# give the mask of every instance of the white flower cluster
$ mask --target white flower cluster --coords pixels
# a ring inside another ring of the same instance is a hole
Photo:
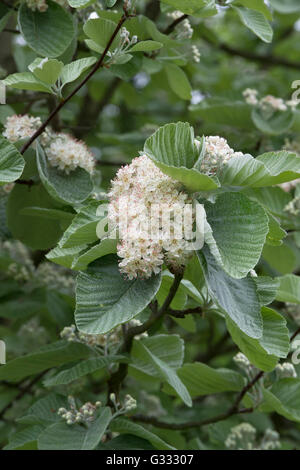
[[[284,211],[288,213],[293,216],[298,216],[300,213],[300,196],[298,196],[293,199],[284,207]]]
[[[85,403],[82,407],[80,407],[78,411],[74,397],[70,396],[69,395],[68,400],[70,408],[68,411],[66,408],[59,408],[57,414],[63,418],[69,426],[76,423],[79,424],[85,424],[89,423],[94,420],[95,414],[98,408],[102,406],[102,402],[98,401],[94,404],[90,402]]]
[[[287,313],[294,321],[299,327],[300,325],[300,305],[292,304],[294,303],[286,303],[285,305],[285,309]]]
[[[210,175],[214,175],[218,173],[230,159],[244,154],[241,152],[235,152],[228,144],[227,140],[221,137],[217,136],[209,136],[205,138],[205,152],[201,163],[200,170],[203,173]]]
[[[182,191],[179,183],[162,173],[148,157],[144,155],[133,160],[131,164],[121,168],[112,182],[112,188],[109,194],[110,201],[108,211],[108,218],[112,227],[117,227],[120,241],[117,248],[118,257],[123,258],[119,264],[120,271],[130,279],[138,277],[149,278],[154,273],[159,273],[164,262],[175,271],[185,265],[190,254],[188,240],[192,240],[193,218],[193,208],[188,195]],[[177,224],[176,215],[184,213],[191,221],[190,232],[178,235],[180,228]],[[166,218],[169,223],[165,224]]]
[[[297,107],[298,103],[297,101],[293,100],[286,101],[281,98],[276,97],[272,95],[267,95],[260,99],[259,98],[259,92],[255,89],[248,88],[243,91],[243,95],[247,104],[254,106],[258,106],[262,111],[268,112],[273,111],[271,112],[280,111],[287,111],[289,108],[294,109]]]
[[[242,423],[232,428],[225,442],[226,448],[232,450],[272,450],[279,449],[281,445],[279,440],[280,436],[276,431],[269,429],[266,430],[264,435],[260,443],[256,443],[256,430],[251,424],[247,423]]]
[[[94,172],[95,165],[95,161],[93,156],[84,143],[75,139],[70,135],[62,133],[55,133],[48,127],[42,134],[40,139],[45,151],[48,160],[51,165],[68,174],[78,167],[82,168],[91,174]],[[33,117],[26,114],[22,116],[16,115],[8,117],[4,127],[3,135],[11,142],[16,142],[22,139],[30,138],[42,124],[40,117]]]
[[[28,7],[29,8],[33,11],[39,10],[37,11],[42,12],[43,12],[47,11],[48,7],[47,1],[45,0],[25,0]],[[64,7],[68,6],[68,4],[67,0],[52,0],[56,3]]]
[[[193,35],[194,30],[193,29],[189,20],[186,18],[177,25],[175,29],[176,39],[190,39]],[[183,16],[183,12],[177,10],[166,14],[168,16],[174,20],[176,20]]]
[[[297,378],[297,373],[293,364],[286,362],[285,362],[281,364],[277,364],[275,368],[277,379],[288,378]]]
[[[68,174],[78,167],[82,168],[91,174],[94,172],[95,164],[94,158],[84,143],[75,139],[71,135],[60,133],[54,137],[49,145],[44,149],[49,162],[53,166],[63,171]]]
[[[105,334],[96,335],[83,333],[78,330],[75,325],[72,325],[63,329],[60,334],[61,338],[66,340],[70,342],[80,342],[92,347],[108,348],[115,345],[119,345],[123,335],[122,329],[121,325],[117,327],[109,333]],[[133,319],[128,322],[127,324],[129,328],[134,327],[141,326],[141,321]],[[148,336],[147,332],[135,336],[135,339],[138,340]]]
[[[26,114],[24,115],[13,115],[8,117],[4,126],[3,136],[7,138],[11,142],[13,143],[23,139],[30,138],[42,124],[40,117],[33,117]]]
[[[201,54],[198,47],[196,45],[192,45],[192,54],[194,62],[199,63],[200,61]]]

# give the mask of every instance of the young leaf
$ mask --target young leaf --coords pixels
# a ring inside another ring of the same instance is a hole
[[[75,257],[71,267],[75,270],[79,270],[82,271],[86,269],[89,264],[93,262],[93,261],[102,257],[109,254],[116,253],[117,251],[117,240],[112,239],[108,238],[104,238],[96,245],[86,250],[82,253]]]
[[[189,190],[193,191],[208,190],[217,188],[218,184],[214,179],[206,175],[200,173],[197,169],[193,168],[199,158],[199,153],[194,142],[194,132],[192,127],[187,123],[179,122],[175,124],[168,124],[162,127],[146,140],[144,150],[145,154],[154,161],[155,164],[165,173],[175,179],[183,183]]]
[[[94,57],[88,57],[80,59],[79,59],[68,64],[63,67],[60,75],[62,86],[66,84],[74,81],[81,76],[82,72],[83,73],[91,67],[98,60]]]
[[[181,68],[174,64],[170,63],[170,64],[165,65],[165,68],[169,85],[176,95],[185,100],[190,100],[191,98],[192,87],[185,73]]]
[[[129,52],[148,52],[152,51],[157,50],[163,47],[163,44],[159,42],[155,41],[147,40],[149,41],[140,41],[131,48],[130,47]]]
[[[47,83],[42,81],[37,78],[30,72],[23,72],[21,73],[15,73],[7,77],[3,82],[4,84],[13,88],[27,90],[39,91],[41,92],[52,93],[51,86]]]
[[[263,14],[257,11],[242,7],[236,7],[232,6],[238,13],[242,22],[248,28],[255,34],[263,41],[267,43],[272,42],[273,36],[273,31],[270,25],[267,20]]]
[[[37,79],[42,81],[51,85],[55,83],[59,76],[64,65],[63,62],[59,61],[55,59],[41,58],[36,58],[28,67],[29,69],[34,75]]]
[[[265,3],[264,4],[264,0],[236,0],[232,3],[235,5],[241,5],[245,7],[259,12],[263,14],[268,20],[272,21],[272,15],[269,9]]]
[[[104,50],[109,41],[113,34],[116,28],[116,24],[112,21],[106,19],[100,18],[94,18],[88,20],[84,25],[83,29],[85,34],[95,43],[103,49],[100,50]],[[119,44],[121,39],[120,36],[120,31],[116,36],[110,48],[112,50],[116,48]]]

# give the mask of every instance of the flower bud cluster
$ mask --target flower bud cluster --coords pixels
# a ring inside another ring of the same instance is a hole
[[[278,111],[284,112],[290,109],[294,109],[298,106],[298,101],[292,100],[285,101],[281,98],[276,97],[272,95],[267,95],[260,99],[259,98],[259,92],[255,89],[248,88],[243,91],[243,95],[247,104],[254,106],[257,106],[264,112],[273,114],[271,113]]]
[[[279,449],[281,446],[279,438],[280,438],[279,434],[276,431],[269,429],[266,430],[261,442],[257,442],[256,434],[256,430],[251,424],[247,423],[242,423],[232,428],[225,442],[226,448],[232,450],[272,450]]]
[[[33,11],[45,12],[48,8],[48,5],[46,0],[25,0],[28,7],[30,9]],[[67,0],[52,0],[56,3],[64,7],[66,7],[69,5],[68,4]]]
[[[176,39],[190,39],[193,35],[194,30],[193,29],[189,20],[186,18],[177,25],[175,29],[175,35]],[[166,14],[168,16],[174,20],[176,20],[183,16],[183,12],[177,10]]]
[[[297,378],[297,373],[293,364],[286,362],[285,362],[281,364],[277,364],[277,365],[275,368],[277,379],[288,378]]]
[[[120,325],[110,332],[106,334],[92,335],[94,334],[88,334],[78,331],[75,325],[72,325],[63,329],[60,334],[61,338],[66,340],[70,342],[80,342],[92,347],[110,348],[115,345],[119,345],[122,339],[123,335],[122,326]],[[133,319],[127,323],[129,328],[134,327],[140,326],[141,324],[140,320]],[[145,332],[134,337],[137,340],[147,337],[149,333]]]
[[[72,396],[68,396],[68,400],[70,408],[68,410],[65,408],[59,408],[57,414],[65,420],[68,425],[76,424],[88,424],[94,420],[97,409],[101,407],[102,403],[98,400],[94,405],[90,402],[86,403],[78,409],[77,408],[75,400]]]
[[[116,412],[115,416],[129,412],[133,410],[137,407],[137,401],[130,395],[129,394],[125,395],[124,399],[122,404],[118,401],[115,393],[111,393],[109,397],[111,401],[115,408]]]
[[[192,45],[192,55],[194,62],[199,63],[200,61],[201,54],[198,47],[196,45]]]

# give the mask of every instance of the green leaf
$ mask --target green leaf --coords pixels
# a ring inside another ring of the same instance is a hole
[[[13,12],[3,3],[1,3],[0,8],[0,32],[2,32],[9,20]]]
[[[38,143],[37,148],[37,166],[41,180],[46,189],[53,198],[62,203],[77,204],[87,199],[93,188],[93,186],[90,175],[83,169],[78,167],[67,175],[66,173],[48,164],[45,154],[41,146]]]
[[[218,184],[215,180],[208,176],[200,173],[194,166],[199,158],[199,153],[194,142],[194,132],[192,127],[187,123],[179,122],[175,124],[168,124],[162,127],[146,140],[144,148],[145,154],[154,161],[154,162],[164,173],[181,182],[191,191],[209,190],[217,188]]]
[[[235,0],[233,5],[237,4],[241,5],[245,7],[259,12],[263,14],[268,20],[272,21],[272,15],[270,11],[264,2],[264,0]]]
[[[270,5],[277,11],[280,13],[285,14],[289,14],[296,13],[300,11],[300,6],[298,0],[283,0],[285,1],[279,0],[269,0]]]
[[[176,371],[154,354],[152,352],[145,344],[146,343],[138,340],[135,344],[135,351],[141,360],[145,362],[149,362],[155,370],[156,374],[161,380],[165,381],[174,389],[176,393],[182,400],[187,406],[192,406],[192,401],[189,393],[187,389],[177,375]]]
[[[269,119],[265,118],[261,112],[257,109],[253,109],[251,115],[253,122],[257,128],[261,133],[266,134],[273,136],[280,135],[286,133],[292,126],[295,119],[295,114],[290,109],[286,111],[279,111],[275,113]]]
[[[50,85],[42,81],[37,78],[30,72],[24,72],[20,73],[15,73],[7,77],[3,82],[4,84],[13,88],[27,90],[31,90],[49,93],[53,93],[52,92]]]
[[[7,139],[0,135],[0,185],[12,182],[18,179],[22,174],[25,164],[25,162],[22,156],[14,145],[10,143]]]
[[[88,205],[83,207],[74,218],[72,222],[67,229],[60,240],[59,245],[62,248],[70,248],[81,245],[92,243],[98,240],[98,237],[96,231],[97,225],[102,218],[96,213],[102,203],[99,201],[91,201]]]
[[[157,41],[147,40],[149,41],[140,41],[131,48],[130,47],[129,52],[148,52],[152,51],[157,50],[163,47],[163,44]]]
[[[29,69],[34,75],[37,79],[51,85],[55,83],[59,76],[64,65],[63,62],[59,61],[55,59],[41,58],[37,58],[29,65]]]
[[[68,268],[71,268],[75,258],[79,255],[80,252],[86,249],[87,245],[80,245],[82,246],[78,246],[70,248],[61,248],[58,246],[51,250],[46,256],[50,261]]]
[[[201,13],[201,9],[206,6],[208,2],[205,0],[162,0],[162,3],[165,3],[173,7],[173,8],[182,12],[189,15],[196,15],[200,13]]]
[[[39,450],[92,450],[96,448],[105,432],[112,418],[110,408],[106,407],[101,409],[99,417],[87,428],[82,427],[75,425],[72,427],[68,426],[65,422],[56,423],[46,428],[44,432],[41,433],[38,439],[38,446]]]
[[[224,126],[224,122],[228,126],[236,127],[238,129],[242,129],[248,131],[254,127],[251,116],[250,106],[243,102],[232,102],[209,99],[205,99],[198,105],[191,105],[189,109],[196,118],[202,118],[205,122],[213,125],[214,126],[218,125]]]
[[[262,306],[268,305],[274,301],[277,293],[277,290],[279,286],[279,282],[278,278],[273,279],[273,278],[266,276],[260,276],[256,277],[252,277],[256,285],[259,299]]]
[[[227,186],[244,186],[257,188],[265,186],[270,186],[290,181],[299,178],[300,174],[300,157],[294,153],[283,151],[277,152],[269,152],[259,156],[254,159],[251,155],[247,154],[230,159],[219,176],[222,185]]]
[[[274,384],[271,389],[267,389],[263,390],[263,393],[265,401],[275,412],[283,416],[287,419],[291,421],[300,423],[300,379],[290,378],[284,378]]]
[[[68,403],[66,397],[54,393],[50,393],[42,398],[41,398],[36,401],[30,406],[25,415],[18,419],[19,422],[23,424],[34,425],[48,425],[60,421],[61,417],[57,413],[58,409],[62,407],[66,407]]]
[[[242,279],[235,279],[231,277],[219,267],[206,246],[203,250],[197,253],[205,276],[208,291],[213,300],[218,306],[244,333],[252,338],[258,338],[262,337],[263,331],[263,324],[261,315],[259,298],[256,289],[256,284],[250,276]]]
[[[292,272],[296,269],[297,265],[297,261],[295,253],[289,245],[284,243],[279,246],[275,246],[265,245],[262,253],[263,259],[267,262],[269,266],[279,274],[288,274]]]
[[[268,219],[262,207],[241,194],[235,193],[224,193],[218,197],[215,204],[209,203],[205,204],[207,219],[212,230],[212,234],[209,230],[205,240],[214,256],[222,268],[231,276],[235,278],[240,278],[245,277],[248,273],[259,261],[268,231]]]
[[[228,369],[215,369],[205,364],[196,361],[195,363],[185,364],[177,371],[178,375],[187,388],[190,394],[193,398],[205,395],[227,392],[228,391],[240,391],[243,387],[245,382],[243,376],[236,372]],[[165,387],[166,391],[170,388]]]
[[[293,274],[288,274],[278,278],[280,282],[276,297],[276,300],[283,302],[288,302],[298,304],[300,304],[300,277]]]
[[[118,325],[127,322],[133,318],[146,307],[156,294],[159,288],[161,280],[159,275],[153,276],[149,279],[143,280],[139,279],[131,280],[125,280],[120,273],[119,270],[116,257],[109,255],[103,258],[85,273],[80,273],[77,279],[76,296],[77,304],[75,314],[76,323],[79,330],[83,331],[90,334],[102,334],[106,333]]]
[[[165,64],[165,68],[169,85],[173,92],[182,99],[186,100],[190,100],[191,98],[192,87],[185,72],[178,66],[171,63],[166,65]]]
[[[97,59],[94,57],[88,57],[80,59],[79,59],[68,64],[63,67],[60,77],[62,85],[63,86],[68,83],[72,82],[79,78],[83,73],[96,63]]]
[[[63,230],[55,219],[43,219],[42,223],[38,217],[34,216],[24,215],[23,210],[28,207],[37,207],[49,209],[57,209],[58,207],[41,184],[33,184],[30,189],[25,185],[15,185],[9,196],[7,206],[7,220],[8,226],[13,235],[13,237],[21,241],[31,248],[36,249],[46,250],[55,246],[62,234]]]
[[[59,5],[50,0],[47,3],[48,7],[45,12],[33,11],[27,7],[26,3],[22,4],[19,10],[18,19],[19,28],[27,43],[37,54],[45,57],[54,58],[63,54],[70,44],[75,34],[75,28],[72,15]]]
[[[116,362],[124,362],[125,357],[120,355],[116,356],[111,356],[96,357],[92,357],[84,361],[81,361],[73,367],[65,368],[53,376],[48,378],[44,381],[44,385],[48,387],[60,385],[66,385],[79,378],[85,376],[94,372],[102,369]]]
[[[134,435],[147,440],[157,449],[162,450],[175,450],[175,448],[166,443],[162,439],[140,425],[132,422],[123,418],[117,418],[112,421],[109,429],[113,432],[117,432],[123,434],[129,434]]]
[[[96,0],[68,0],[69,5],[73,8],[79,8],[77,9],[85,8],[90,5],[94,3],[95,3]]]
[[[44,428],[40,425],[36,425],[24,429],[21,431],[13,433],[10,438],[9,441],[8,445],[7,445],[2,449],[5,450],[16,450],[24,448],[24,446],[30,444],[30,443],[34,444],[37,440],[38,437],[43,430]]]
[[[286,237],[287,236],[287,232],[281,228],[280,224],[276,218],[272,215],[269,213],[267,213],[269,221],[269,231],[267,235],[266,242],[269,245],[274,246],[278,246],[282,245],[282,239]]]
[[[15,382],[48,369],[62,365],[75,360],[87,358],[90,354],[90,349],[85,345],[78,343],[70,343],[63,341],[58,341],[58,342],[45,346],[39,350],[24,356],[19,357],[10,361],[5,365],[1,366],[0,371],[0,379],[11,382]]]
[[[239,15],[241,20],[248,29],[249,29],[263,41],[267,43],[272,42],[273,36],[273,31],[270,25],[264,15],[260,12],[241,7],[232,7],[237,11]]]
[[[262,309],[263,327],[263,336],[259,340],[251,338],[238,329],[230,319],[227,319],[227,326],[233,340],[238,346],[241,351],[246,355],[251,363],[263,371],[270,371],[274,369],[280,357],[286,357],[289,350],[289,337],[285,319],[278,313],[271,309],[265,307]]]
[[[112,21],[106,19],[100,18],[93,18],[95,19],[90,19],[84,24],[83,29],[84,33],[95,43],[100,46],[99,50],[103,51],[107,45],[112,36],[113,35],[117,25]],[[111,51],[116,48],[119,44],[121,40],[119,31],[110,47]]]
[[[86,269],[89,264],[95,260],[100,258],[106,255],[117,252],[117,240],[112,239],[108,238],[105,238],[96,245],[88,249],[81,254],[81,253],[77,256],[75,258],[72,264],[72,269],[82,271]]]

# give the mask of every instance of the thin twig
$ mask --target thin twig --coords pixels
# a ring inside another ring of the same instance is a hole
[[[167,35],[171,33],[175,28],[175,27],[183,21],[189,17],[187,16],[189,15],[185,14],[180,17],[174,20],[163,32],[163,33]]]
[[[2,409],[0,413],[0,421],[2,418],[8,410],[12,407],[14,403],[22,398],[25,394],[30,393],[32,388],[47,372],[47,370],[42,372],[29,382],[25,387],[21,389],[17,396]]]
[[[60,102],[57,106],[51,113],[46,120],[32,136],[24,145],[21,150],[21,154],[24,154],[25,152],[31,145],[43,132],[52,120],[62,108],[88,81],[103,65],[104,60],[110,47],[124,23],[130,16],[125,9],[123,14],[114,31],[110,39],[101,56],[92,69],[88,74],[68,96]]]

